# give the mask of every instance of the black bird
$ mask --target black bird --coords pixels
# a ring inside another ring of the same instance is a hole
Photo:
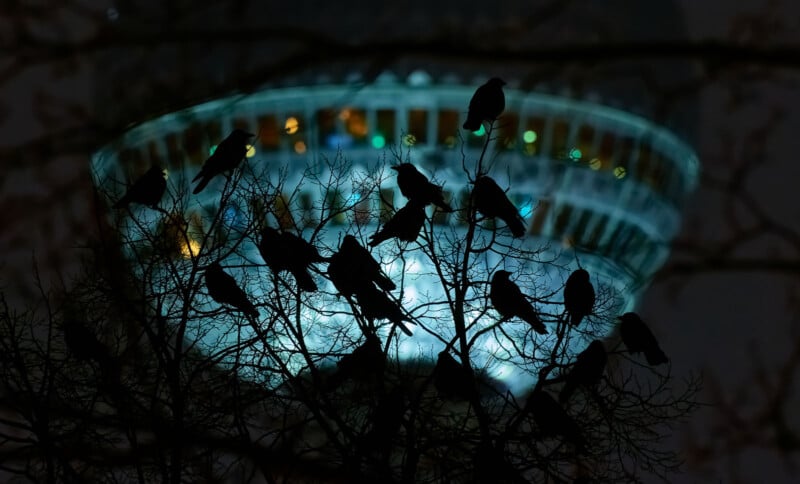
[[[641,318],[636,313],[628,312],[617,318],[621,321],[620,328],[620,332],[622,340],[629,352],[632,354],[643,352],[649,365],[655,366],[669,361],[667,357],[660,347],[656,339],[653,334]]]
[[[346,297],[350,296],[359,288],[373,282],[382,289],[387,291],[395,289],[396,285],[383,272],[379,264],[365,248],[351,235],[346,235],[343,240],[338,252],[332,255],[329,261],[328,270],[328,276],[338,291]]]
[[[220,142],[213,154],[206,160],[201,170],[192,182],[200,181],[193,191],[196,194],[203,190],[206,186],[215,176],[227,171],[235,169],[246,156],[248,140],[255,135],[244,131],[240,129],[235,129],[227,138]]]
[[[377,289],[372,282],[366,282],[362,285],[355,288],[355,296],[362,313],[364,317],[371,321],[377,319],[387,319],[394,324],[406,334],[411,337],[412,333],[402,322],[407,321],[415,325],[415,323],[407,318],[398,304],[387,296],[386,293]]]
[[[472,193],[472,197],[475,208],[484,215],[492,218],[497,217],[504,221],[508,226],[514,237],[520,237],[524,235],[525,229],[522,219],[517,209],[502,190],[493,179],[487,176],[481,176],[476,181]]]
[[[262,229],[258,249],[265,262],[273,272],[289,271],[294,277],[300,289],[309,292],[317,291],[317,286],[308,270],[309,266],[313,263],[327,260],[321,256],[315,246],[298,236],[288,232],[281,232],[271,227],[267,226]]]
[[[207,267],[205,271],[205,280],[208,291],[212,299],[221,304],[227,304],[231,306],[253,318],[258,317],[259,313],[244,291],[238,286],[234,278],[222,270],[222,268],[218,262],[214,262]]]
[[[154,165],[143,175],[134,182],[129,188],[123,197],[113,205],[113,208],[118,209],[127,207],[129,203],[133,202],[155,208],[161,199],[166,189],[167,185],[166,180],[167,176],[167,172],[159,166]]]
[[[359,346],[351,353],[343,356],[337,363],[337,370],[331,381],[333,385],[335,385],[350,378],[361,381],[368,380],[373,377],[380,380],[385,367],[385,356],[383,352],[380,340],[374,333],[367,333],[366,337],[366,341]]]
[[[503,270],[497,270],[492,278],[490,292],[490,299],[494,308],[499,312],[504,321],[516,316],[530,324],[535,331],[540,334],[547,334],[548,332],[544,325],[541,321],[533,306],[523,294],[520,289],[514,282],[509,279],[510,272]]]
[[[577,424],[555,400],[555,399],[546,392],[540,389],[533,392],[529,398],[527,403],[531,411],[533,418],[541,432],[543,436],[562,436],[567,441],[576,446],[579,452],[585,451],[586,444],[581,434],[580,429]]]
[[[460,363],[447,351],[443,351],[438,354],[437,362],[434,368],[433,375],[433,380],[434,386],[441,397],[451,399],[471,400],[476,394],[476,390],[473,379],[467,369]]]
[[[593,340],[588,347],[577,356],[575,364],[568,375],[559,397],[559,402],[563,404],[568,400],[578,385],[590,386],[594,386],[598,384],[604,371],[607,361],[607,355],[604,345],[598,340]]]
[[[503,111],[505,106],[505,97],[502,88],[506,83],[500,78],[494,77],[478,88],[470,101],[468,114],[465,122],[463,128],[470,131],[477,131],[480,127],[483,121],[493,122]]]
[[[570,324],[574,326],[580,324],[584,317],[592,313],[593,307],[595,303],[595,291],[591,283],[589,273],[583,269],[576,269],[568,278],[566,282],[563,294],[565,307],[570,316]]]
[[[402,241],[411,242],[417,239],[424,223],[426,215],[424,205],[417,201],[412,199],[402,208],[395,213],[386,223],[381,230],[371,236],[368,245],[374,247],[384,241],[395,237]]]
[[[72,355],[79,361],[94,361],[102,365],[108,363],[112,358],[111,354],[108,348],[98,340],[94,332],[87,328],[84,324],[74,320],[66,320],[63,325],[64,337],[67,347]]]
[[[401,163],[390,168],[398,172],[397,179],[397,183],[401,192],[407,199],[427,205],[432,203],[447,212],[451,212],[452,208],[444,199],[442,186],[431,183],[426,176],[417,170],[415,166],[410,163]]]

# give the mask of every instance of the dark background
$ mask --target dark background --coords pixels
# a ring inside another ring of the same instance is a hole
[[[678,1],[686,20],[686,37],[669,39],[673,49],[652,55],[655,64],[677,57],[691,62],[697,81],[674,98],[694,108],[694,144],[703,165],[703,183],[685,210],[684,230],[674,248],[673,256],[642,301],[640,313],[652,323],[673,363],[673,373],[678,376],[701,370],[706,378],[704,400],[715,405],[699,412],[692,422],[675,435],[674,444],[686,450],[689,470],[684,482],[792,482],[800,451],[800,419],[794,410],[800,401],[800,336],[798,322],[800,295],[800,205],[796,200],[800,124],[798,78],[800,50],[800,5],[792,1],[710,2]],[[117,126],[104,124],[97,114],[97,89],[98,71],[103,69],[103,48],[61,50],[62,46],[85,42],[102,35],[113,14],[103,2],[11,2],[0,5],[0,139],[0,285],[20,306],[35,300],[34,260],[47,287],[68,285],[87,236],[94,226],[88,156],[92,146],[106,139]],[[795,440],[777,440],[779,426],[785,427]],[[644,27],[655,20],[644,13],[635,18]]]

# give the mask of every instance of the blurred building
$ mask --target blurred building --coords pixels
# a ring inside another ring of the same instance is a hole
[[[526,247],[542,248],[538,258],[507,269],[536,274],[536,298],[560,301],[563,281],[578,264],[588,269],[610,316],[635,308],[637,298],[669,254],[669,241],[679,232],[682,205],[697,183],[699,160],[684,140],[691,132],[691,114],[658,106],[649,95],[653,81],[677,82],[688,73],[687,66],[630,61],[609,63],[575,62],[554,72],[547,63],[495,63],[481,56],[481,49],[534,50],[584,43],[592,45],[680,37],[681,20],[674,5],[616,0],[555,7],[520,1],[497,6],[488,2],[438,2],[434,13],[426,1],[380,3],[355,1],[339,4],[306,1],[278,4],[233,2],[228,6],[196,4],[121,1],[108,12],[110,27],[131,36],[162,28],[166,42],[145,51],[123,46],[109,52],[107,68],[98,73],[97,96],[111,126],[126,126],[123,133],[93,154],[95,183],[116,194],[155,163],[169,168],[171,189],[191,201],[183,207],[191,235],[207,232],[206,215],[216,213],[223,176],[195,197],[190,181],[216,146],[235,127],[258,134],[247,155],[247,165],[286,168],[285,200],[291,200],[290,217],[267,222],[308,235],[320,220],[320,197],[330,197],[329,204],[354,204],[353,216],[332,220],[325,243],[335,249],[339,236],[358,227],[365,237],[377,230],[381,217],[406,203],[390,176],[378,196],[362,197],[359,187],[347,183],[328,193],[306,183],[295,192],[305,169],[324,170],[329,160],[346,159],[354,174],[368,174],[393,159],[391,147],[441,185],[454,205],[461,207],[470,190],[461,164],[475,163],[483,147],[485,132],[468,133],[461,128],[474,89],[494,75],[506,79],[506,110],[496,124],[486,161],[491,160],[493,177],[505,189],[527,223]],[[402,300],[408,308],[437,297],[434,279],[422,274],[425,261],[412,258],[401,268],[390,254],[397,249],[388,241],[373,251],[393,277],[409,276]],[[524,384],[514,366],[491,361],[499,343],[487,334],[477,345],[476,363],[513,388]],[[411,337],[401,336],[401,359],[437,354],[442,341],[420,330]],[[418,45],[449,45],[453,42],[474,46],[475,59],[442,51],[427,53]],[[234,227],[251,204],[246,200],[228,207],[223,220]],[[464,223],[456,214],[435,213],[437,226],[460,228]],[[134,214],[153,226],[161,221],[143,207]],[[323,345],[329,335],[322,330],[306,339]],[[190,239],[181,256],[190,257],[200,249]],[[243,259],[260,262],[257,251],[250,245]],[[262,291],[255,283],[247,291],[257,297]],[[561,310],[553,307],[541,310],[554,316]],[[208,344],[220,337],[204,335]],[[501,262],[486,259],[489,268]],[[400,47],[410,45],[407,56]]]

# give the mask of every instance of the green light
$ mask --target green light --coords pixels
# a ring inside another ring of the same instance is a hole
[[[581,150],[577,148],[573,148],[569,153],[569,157],[574,161],[577,161],[581,159],[582,155],[582,154]]]
[[[209,156],[213,155],[217,148],[217,145],[212,145],[209,150]]]
[[[597,158],[593,158],[589,163],[590,168],[595,171],[601,169],[602,165],[602,161],[601,160]]]
[[[472,132],[473,135],[478,136],[483,136],[486,132],[485,128],[483,124],[481,124],[480,128],[477,130]]]
[[[623,179],[626,175],[626,169],[623,167],[619,166],[614,168],[613,172],[614,176],[618,179]]]
[[[371,142],[372,146],[376,149],[380,149],[384,147],[386,143],[385,139],[382,135],[378,134],[374,136],[373,135]]]
[[[537,140],[538,136],[536,132],[532,130],[526,130],[523,135],[523,139],[525,143],[533,143]]]

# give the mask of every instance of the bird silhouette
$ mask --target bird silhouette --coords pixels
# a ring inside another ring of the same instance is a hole
[[[425,213],[424,204],[412,199],[402,208],[395,213],[386,223],[381,230],[370,236],[369,246],[374,247],[384,241],[395,237],[402,241],[411,242],[416,240],[425,221],[426,214]]]
[[[348,379],[352,379],[361,381],[365,381],[371,378],[381,379],[385,365],[385,356],[383,352],[380,340],[374,333],[367,333],[365,342],[360,345],[349,354],[343,356],[337,363],[337,370],[331,380],[332,385],[336,385]]]
[[[372,282],[366,282],[356,287],[355,292],[355,296],[362,313],[364,317],[370,321],[377,319],[386,319],[393,323],[407,335],[411,337],[412,333],[402,322],[407,321],[415,325],[415,323],[407,318],[398,304],[387,296],[385,292],[378,290]]]
[[[533,391],[527,402],[534,420],[543,436],[561,436],[567,441],[575,445],[579,452],[585,451],[586,443],[577,424],[555,400],[555,399],[546,392],[540,389]]]
[[[565,307],[570,316],[570,324],[574,326],[578,325],[587,315],[591,314],[595,303],[595,291],[590,279],[589,273],[583,269],[576,269],[568,278],[566,282],[563,294]]]
[[[530,324],[535,331],[540,334],[548,334],[547,329],[541,321],[533,306],[523,294],[520,289],[514,282],[509,279],[510,272],[503,270],[499,270],[492,276],[490,291],[490,299],[494,308],[498,311],[504,320],[509,319],[516,316]]]
[[[490,79],[484,84],[477,89],[470,101],[467,118],[463,125],[463,128],[470,131],[476,131],[480,128],[482,121],[487,121],[492,122],[502,113],[505,107],[505,97],[502,88],[506,83],[500,78],[495,77]]]
[[[203,190],[214,177],[224,172],[232,170],[236,168],[246,156],[248,139],[256,135],[244,131],[240,129],[235,129],[232,133],[217,146],[214,152],[205,162],[201,170],[192,182],[200,181],[193,191],[196,194]]]
[[[524,235],[525,229],[522,218],[516,208],[503,191],[492,178],[485,176],[481,176],[476,180],[472,193],[472,198],[475,208],[484,215],[491,218],[497,217],[504,221],[508,226],[514,237],[520,237]]]
[[[632,354],[643,352],[649,365],[653,366],[669,362],[668,358],[662,350],[653,334],[637,313],[629,312],[617,318],[621,321],[620,328],[620,332],[622,340],[629,352]]]
[[[433,383],[439,395],[443,398],[449,399],[472,400],[476,395],[476,390],[473,379],[468,370],[460,363],[447,351],[443,351],[438,354],[437,362],[434,368],[433,375]]]
[[[397,172],[397,184],[402,194],[411,201],[415,201],[425,206],[431,203],[439,207],[444,211],[451,212],[452,208],[444,199],[442,186],[431,183],[426,176],[417,170],[415,166],[410,163],[401,163],[390,167]]]
[[[588,347],[578,355],[573,367],[567,376],[566,381],[559,396],[559,402],[563,404],[568,400],[578,385],[588,386],[595,386],[599,383],[605,368],[607,361],[607,355],[604,345],[599,340],[595,340],[590,343]]]
[[[372,256],[367,249],[360,245],[354,236],[348,234],[344,238],[338,251],[330,257],[328,268],[328,276],[340,294],[346,297],[352,296],[358,288],[374,282],[382,289],[387,291],[395,289],[396,285],[384,274],[379,264]]]
[[[166,189],[167,185],[166,181],[167,175],[166,171],[159,166],[154,165],[143,175],[135,181],[133,185],[129,187],[127,191],[123,197],[113,205],[113,209],[119,209],[127,207],[131,202],[140,204],[155,208],[161,199]]]
[[[265,262],[273,272],[289,271],[294,277],[300,289],[309,292],[317,291],[317,286],[308,270],[309,266],[313,263],[327,260],[321,256],[315,246],[298,236],[288,232],[281,232],[266,225],[261,231],[261,238],[258,245],[258,250]]]
[[[94,361],[102,365],[108,363],[112,358],[111,354],[108,348],[99,341],[95,333],[79,321],[70,319],[63,322],[64,340],[71,354],[79,361]]]
[[[244,291],[238,285],[233,277],[224,272],[222,268],[218,262],[212,262],[205,270],[205,281],[210,297],[217,302],[221,304],[227,304],[253,318],[258,317],[259,313]]]

